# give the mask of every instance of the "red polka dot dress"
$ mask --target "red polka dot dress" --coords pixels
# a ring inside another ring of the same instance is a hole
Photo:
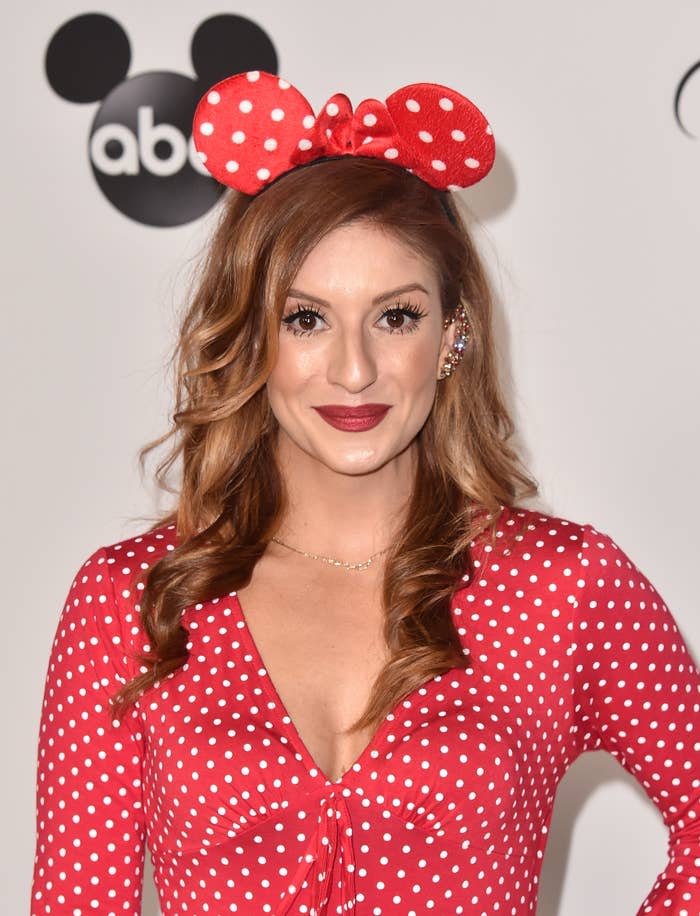
[[[474,572],[452,596],[453,619],[474,666],[433,677],[398,703],[351,768],[333,782],[314,764],[265,669],[235,592],[183,610],[190,654],[187,664],[148,691],[119,725],[105,716],[109,696],[140,669],[131,657],[147,645],[130,577],[175,546],[173,527],[162,528],[97,550],[83,563],[70,589],[51,652],[39,736],[36,855],[31,900],[31,916],[133,916],[140,913],[145,848],[149,849],[163,916],[246,914],[355,914],[359,916],[523,916],[536,913],[538,882],[558,783],[582,752],[606,749],[638,780],[662,816],[669,833],[669,859],[637,914],[696,916],[700,913],[700,676],[671,614],[652,585],[611,538],[592,527],[522,509],[505,509],[498,521],[496,543],[481,539],[473,546]]]

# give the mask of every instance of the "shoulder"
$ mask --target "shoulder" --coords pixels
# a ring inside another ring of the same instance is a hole
[[[159,527],[94,549],[80,564],[69,588],[59,622],[57,634],[59,638],[90,639],[94,644],[101,643],[110,654],[116,654],[126,670],[128,657],[138,642],[141,649],[144,641],[138,596],[143,585],[138,582],[138,576],[176,546],[175,525]]]
[[[630,560],[609,535],[589,521],[582,521],[520,506],[501,506],[501,511],[495,522],[472,542],[472,558],[475,578],[487,570],[507,569],[511,582],[534,575],[553,574],[576,581],[588,567],[631,564]]]
[[[570,555],[572,550],[576,552],[580,551],[582,546],[597,536],[604,539],[608,537],[589,522],[584,522],[536,510],[518,506],[502,506],[501,511],[493,526],[493,538],[488,530],[479,537],[475,544],[476,549],[487,553],[491,552],[512,555],[535,549],[540,554],[552,553],[559,555],[563,553]]]
[[[81,563],[73,581],[72,589],[80,589],[84,591],[86,586],[101,583],[106,591],[108,585],[116,595],[128,593],[134,586],[136,578],[177,546],[175,525],[167,525],[158,527],[94,549]]]
[[[647,577],[612,536],[593,523],[580,521],[521,507],[503,507],[491,530],[486,530],[473,543],[472,561],[474,566],[473,579],[483,584],[498,579],[504,584],[526,590],[537,583],[549,582],[549,591],[555,592],[564,585],[572,603],[582,591],[593,592],[600,589],[636,587],[642,591],[653,589]]]
[[[456,601],[456,612],[466,615],[474,644],[491,645],[495,639],[519,653],[524,643],[544,652],[553,651],[552,646],[566,647],[571,641],[571,632],[578,609],[607,607],[611,600],[626,602],[634,581],[641,590],[642,579],[629,559],[611,538],[591,523],[522,507],[504,507],[491,528],[477,538],[472,551],[473,575],[464,577],[465,583]]]
[[[178,543],[174,524],[157,527],[99,548],[95,553],[103,559],[115,589],[131,589],[135,578],[159,561],[164,556],[175,549]]]

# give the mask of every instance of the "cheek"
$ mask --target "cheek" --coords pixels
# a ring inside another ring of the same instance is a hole
[[[420,389],[432,384],[435,379],[440,342],[427,335],[421,337],[413,341],[406,341],[404,346],[395,348],[386,357],[385,367],[396,377],[400,379],[407,389]]]
[[[308,349],[296,348],[292,345],[287,345],[281,340],[275,365],[268,379],[268,388],[277,391],[281,394],[298,390],[319,371],[319,355]]]

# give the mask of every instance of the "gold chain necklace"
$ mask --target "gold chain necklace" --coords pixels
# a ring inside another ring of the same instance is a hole
[[[321,561],[334,566],[340,566],[346,569],[355,570],[367,569],[372,563],[375,558],[387,552],[389,547],[372,555],[365,561],[358,563],[349,563],[332,558],[307,552],[287,544],[273,536],[271,540],[287,548],[310,558]]]

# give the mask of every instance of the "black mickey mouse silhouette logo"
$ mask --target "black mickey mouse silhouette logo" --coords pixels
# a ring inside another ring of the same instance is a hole
[[[51,38],[45,57],[45,71],[52,89],[65,100],[78,103],[102,102],[90,128],[89,155],[95,179],[108,200],[125,215],[141,223],[158,227],[182,225],[199,217],[209,210],[225,189],[204,170],[191,139],[192,122],[197,102],[208,87],[229,75],[258,69],[277,74],[278,58],[271,40],[262,28],[245,17],[231,14],[216,15],[204,21],[196,30],[191,43],[191,57],[196,78],[165,71],[155,71],[127,77],[131,59],[130,41],[121,25],[107,15],[94,13],[77,16],[62,25]]]

